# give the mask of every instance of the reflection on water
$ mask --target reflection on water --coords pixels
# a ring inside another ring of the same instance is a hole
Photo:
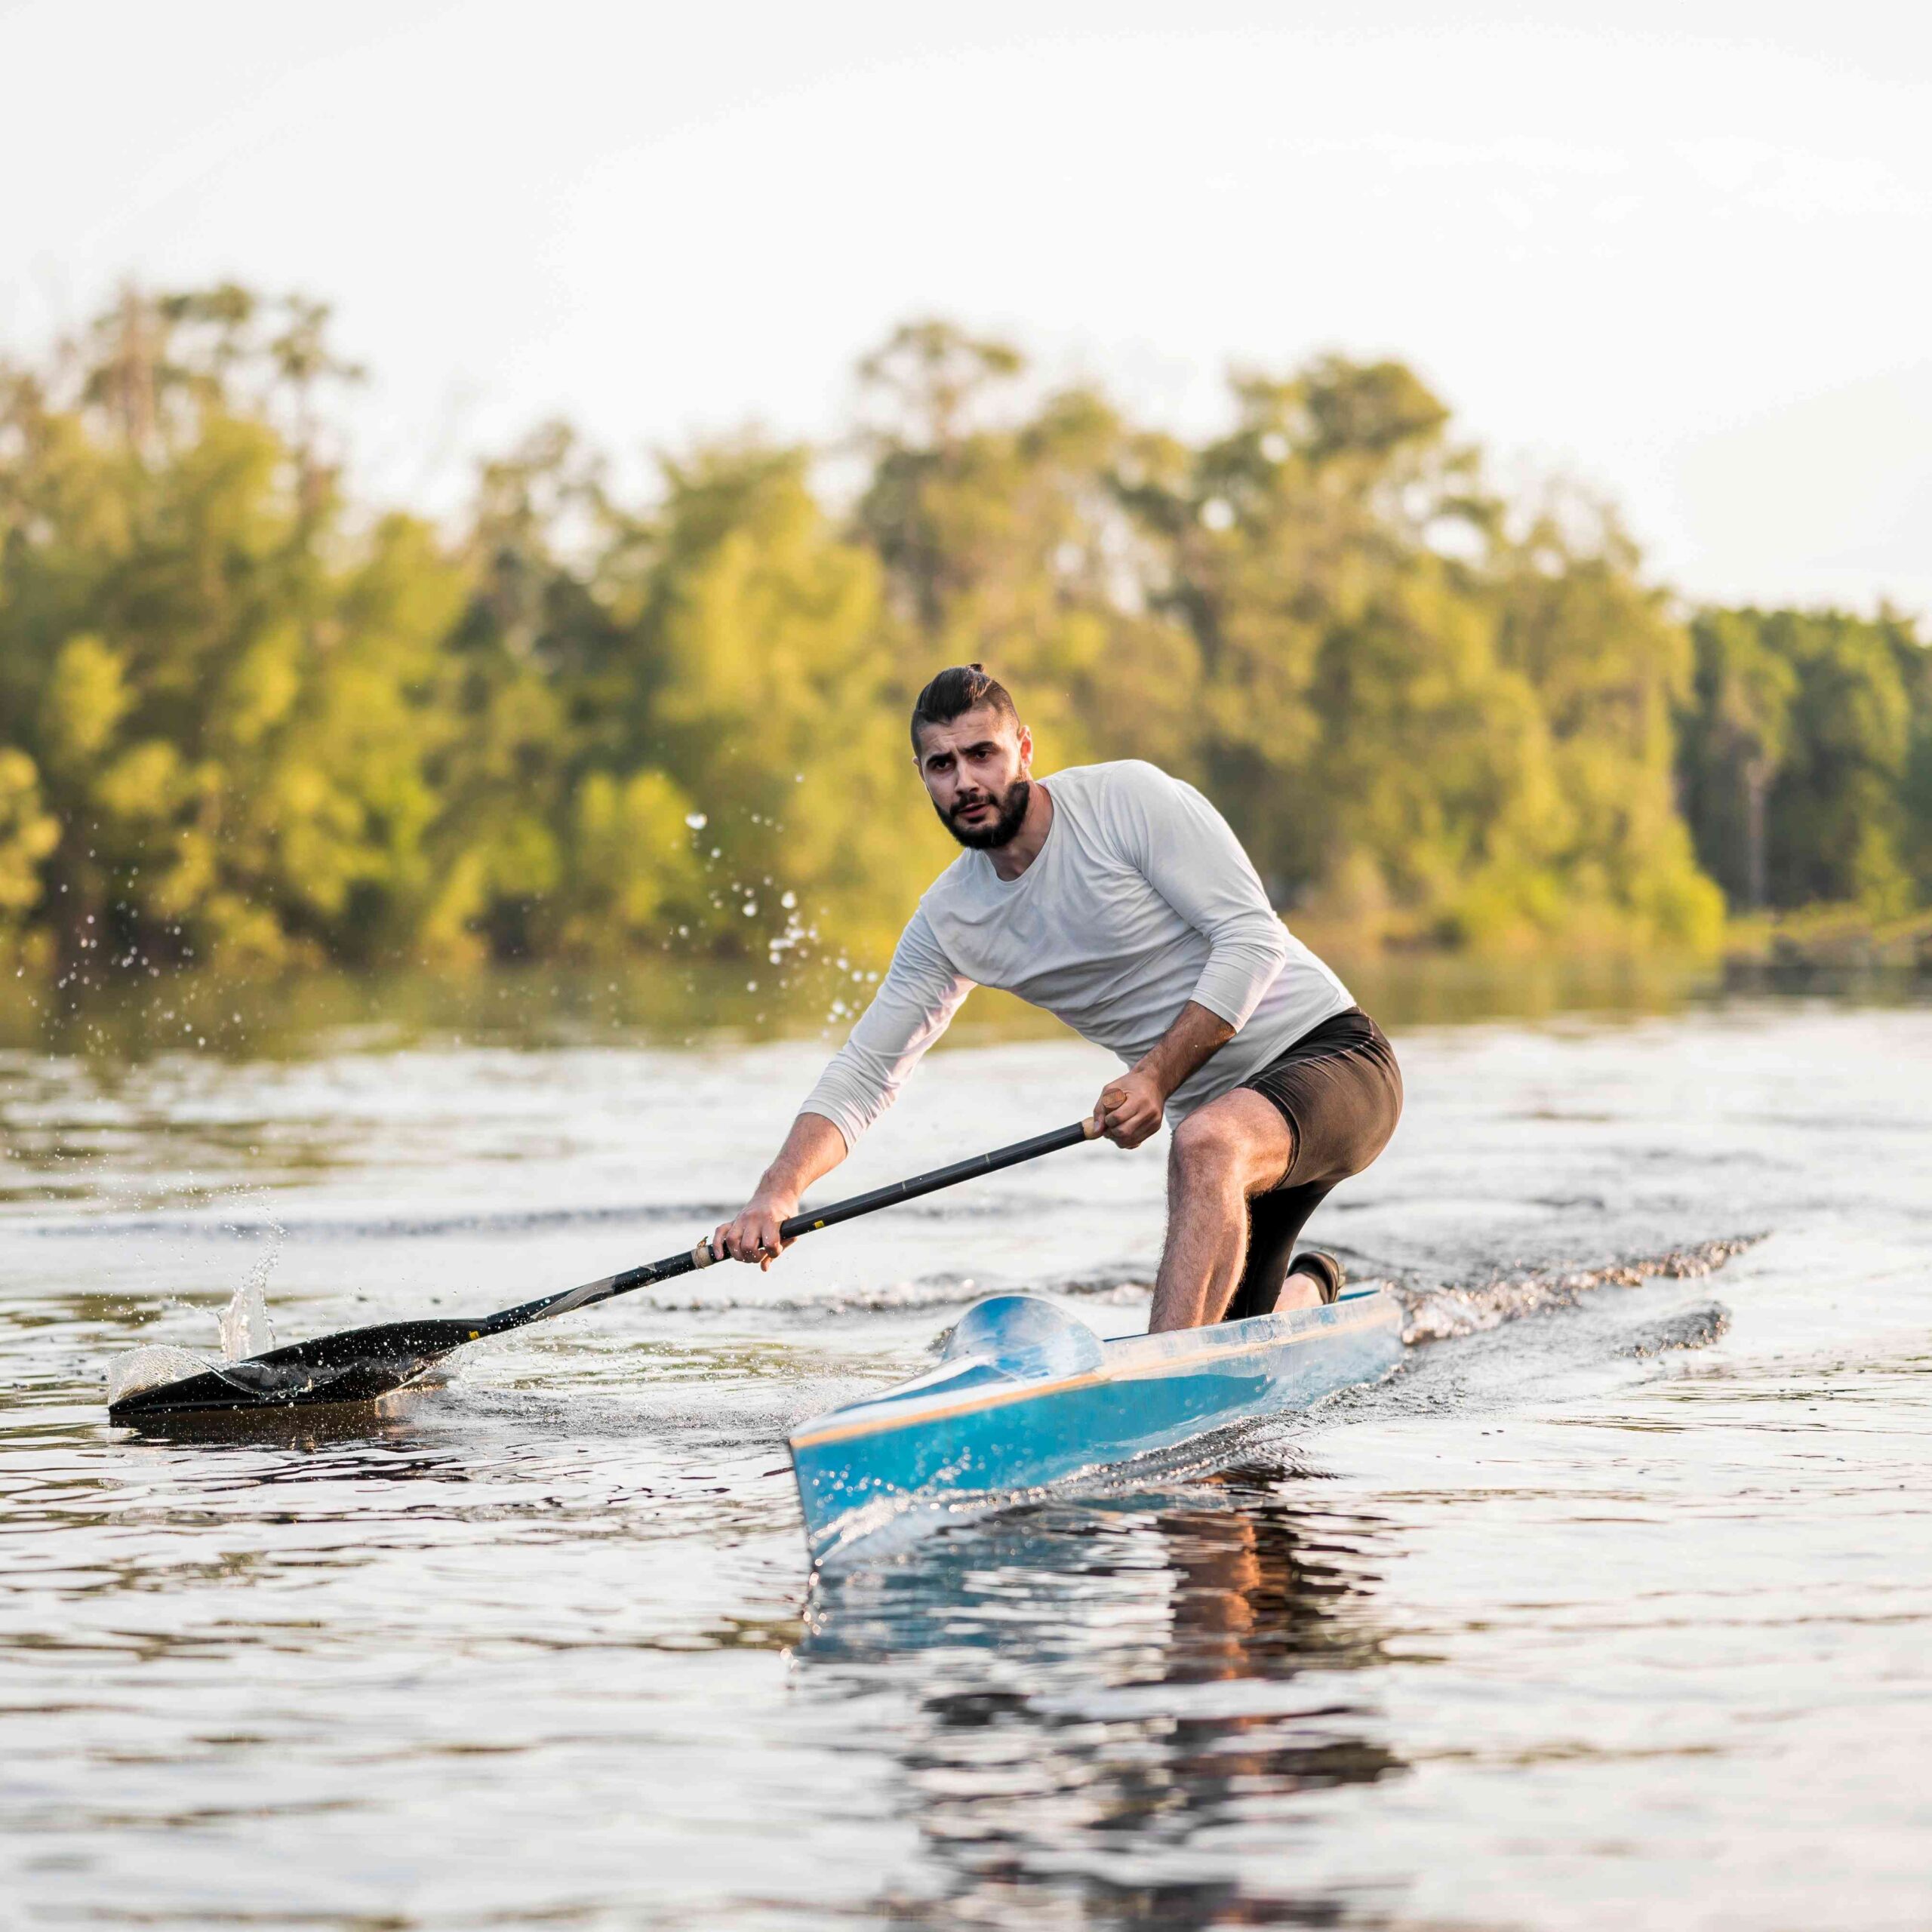
[[[1296,1800],[1308,1792],[1375,1783],[1401,1771],[1365,1673],[1386,1661],[1373,1596],[1380,1567],[1399,1554],[1376,1517],[1314,1507],[1312,1486],[1261,1467],[1232,1472],[1164,1494],[1113,1499],[1103,1506],[1049,1504],[937,1533],[886,1567],[828,1572],[814,1584],[798,1652],[804,1693],[860,1709],[881,1697],[893,1702],[900,1800],[940,1877],[931,1893],[881,1898],[877,1908],[896,1923],[1007,1924],[1057,1903],[1081,1924],[1190,1926],[1335,1923],[1335,1906],[1295,1884],[1291,1865],[1237,1889],[1223,1869],[1198,1879],[1175,1873],[1231,1832],[1292,1833]]]
[[[283,1407],[269,1405],[137,1416],[121,1426],[128,1442],[245,1454],[263,1449],[294,1453],[296,1462],[281,1466],[281,1473],[334,1472],[340,1464],[340,1452],[415,1449],[423,1439],[413,1418],[426,1395],[435,1383],[413,1384],[409,1389],[367,1402]]]
[[[352,975],[321,971],[269,979],[192,972],[60,986],[0,980],[0,1051],[82,1055],[106,1069],[171,1055],[192,1055],[215,1065],[248,1058],[301,1058],[320,1049],[381,1051],[445,1042],[531,1049],[590,1045],[614,1038],[675,1045],[841,1035],[851,1023],[853,969],[829,961],[795,966],[780,979],[734,962],[666,958],[591,971],[564,968],[501,968],[455,977],[418,973]],[[1677,1011],[1719,992],[1723,975],[1711,963],[1642,955],[1494,959],[1350,954],[1340,949],[1332,961],[1361,1001],[1392,1028],[1584,1011],[1638,1015]],[[1015,998],[982,991],[974,995],[949,1035],[949,1043],[1055,1036],[1058,1023]],[[1879,989],[1869,976],[1855,982],[1862,998]],[[1829,992],[1838,982],[1820,979],[1809,989]]]

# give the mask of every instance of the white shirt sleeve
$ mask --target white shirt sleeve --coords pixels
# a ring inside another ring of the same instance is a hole
[[[838,1129],[849,1150],[891,1104],[917,1063],[941,1034],[974,985],[948,959],[922,909],[916,912],[903,931],[877,994],[799,1109],[828,1119]]]
[[[1211,952],[1189,997],[1241,1031],[1287,962],[1291,949],[1286,930],[1270,905],[1257,873],[1224,817],[1194,787],[1138,760],[1119,765],[1110,801],[1125,853],[1171,907],[1210,941]]]

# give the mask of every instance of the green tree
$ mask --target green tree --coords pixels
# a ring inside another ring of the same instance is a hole
[[[16,956],[45,898],[40,866],[59,842],[59,821],[46,809],[34,762],[23,750],[0,746],[0,960]]]
[[[1642,581],[1638,553],[1611,512],[1580,499],[1559,497],[1543,506],[1520,536],[1498,542],[1493,567],[1501,661],[1528,681],[1551,742],[1550,780],[1561,804],[1543,852],[1565,924],[1574,934],[1626,932],[1696,947],[1714,943],[1721,925],[1723,899],[1699,864],[1675,798],[1675,711],[1690,689],[1692,643],[1662,592]]]
[[[1278,899],[1376,932],[1497,939],[1543,910],[1537,869],[1556,801],[1546,779],[1547,744],[1530,691],[1497,660],[1493,617],[1453,550],[1483,543],[1494,512],[1478,489],[1475,457],[1447,438],[1447,410],[1408,370],[1328,358],[1284,380],[1249,374],[1236,381],[1237,423],[1230,435],[1192,453],[1164,438],[1143,438],[1120,476],[1123,500],[1168,548],[1168,569],[1152,594],[1190,632],[1198,654],[1196,761],[1204,782],[1229,812]]]
[[[1925,810],[1921,801],[1928,713],[1927,654],[1909,622],[1889,611],[1869,620],[1841,611],[1706,610],[1694,623],[1697,672],[1681,718],[1678,759],[1682,795],[1701,856],[1739,904],[1790,908],[1817,902],[1856,903],[1877,917],[1896,916],[1926,898]]]
[[[411,884],[411,847],[429,812],[420,767],[435,727],[423,702],[438,646],[460,603],[460,582],[423,525],[397,516],[352,538],[335,485],[270,422],[282,352],[248,335],[256,310],[232,291],[198,297],[123,298],[55,384],[14,371],[4,391],[8,458],[1,466],[0,684],[8,741],[32,759],[60,835],[41,862],[46,913],[68,954],[365,954]]]
[[[1691,627],[1695,651],[1694,691],[1683,715],[1680,758],[1681,792],[1702,863],[1734,904],[1756,911],[1769,903],[1767,811],[1770,791],[1789,750],[1798,679],[1789,660],[1769,648],[1755,613],[1713,610],[1700,612]]]
[[[1122,424],[1104,398],[1084,389],[1053,394],[1029,409],[1026,360],[1011,344],[971,337],[943,321],[905,325],[860,367],[870,480],[857,509],[857,533],[883,565],[897,663],[893,697],[905,704],[935,670],[951,663],[982,660],[1025,694],[1045,768],[1127,750],[1184,764],[1189,749],[1170,706],[1149,706],[1149,694],[1191,684],[1198,667],[1191,638],[1149,607],[1145,584],[1159,563],[1120,501],[1114,473],[1126,446]]]
[[[894,667],[887,641],[880,568],[867,550],[839,537],[810,489],[808,453],[752,442],[709,447],[666,467],[654,559],[641,580],[629,638],[635,692],[625,754],[632,766],[661,769],[691,801],[700,887],[672,895],[685,924],[736,949],[789,948],[820,921],[835,921],[844,943],[880,951],[909,910],[923,866],[917,845],[905,838],[905,812],[916,795],[902,723],[888,696]]]

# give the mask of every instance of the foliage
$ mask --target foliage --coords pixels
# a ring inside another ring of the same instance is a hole
[[[1230,815],[1284,909],[1389,941],[1709,944],[1727,894],[1740,906],[1846,897],[1894,911],[1932,897],[1932,677],[1909,625],[1824,614],[1712,611],[1682,624],[1607,512],[1562,497],[1523,507],[1498,499],[1439,399],[1406,367],[1327,357],[1290,376],[1240,375],[1227,433],[1195,445],[1130,422],[1091,388],[1043,393],[1017,349],[931,321],[903,328],[861,366],[863,481],[841,513],[817,485],[813,451],[740,438],[666,458],[647,501],[619,501],[595,454],[555,423],[484,466],[460,528],[356,506],[327,402],[355,374],[330,348],[325,308],[226,287],[154,297],[134,291],[43,366],[0,370],[0,943],[139,968],[171,957],[375,961],[605,955],[670,945],[743,958],[755,974],[814,946],[875,959],[949,848],[915,789],[903,721],[911,694],[939,664],[979,658],[1012,684],[1038,737],[1043,765],[1138,755],[1201,783]]]
[[[1870,620],[1838,612],[1743,610],[1706,612],[1693,625],[1697,664],[1694,691],[1683,715],[1679,760],[1685,804],[1701,861],[1740,906],[1786,909],[1821,902],[1855,903],[1877,919],[1897,918],[1932,901],[1932,658],[1908,621],[1887,611]]]

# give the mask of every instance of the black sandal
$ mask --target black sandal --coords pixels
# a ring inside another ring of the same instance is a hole
[[[1335,1304],[1347,1278],[1339,1260],[1326,1251],[1310,1250],[1296,1254],[1287,1272],[1290,1275],[1300,1272],[1315,1280],[1320,1289],[1324,1305]]]

